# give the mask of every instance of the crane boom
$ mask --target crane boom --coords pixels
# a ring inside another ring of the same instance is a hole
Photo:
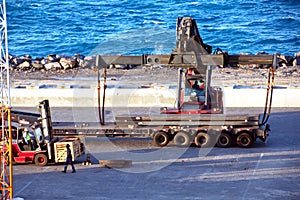
[[[11,112],[10,89],[10,75],[9,70],[8,47],[7,27],[6,8],[6,4],[5,0],[3,0],[1,6],[0,4],[1,9],[0,24],[1,27],[0,32],[1,41],[0,48],[0,68],[1,88],[0,92],[1,104],[1,125],[2,129],[1,136],[1,169],[1,199],[13,199],[13,184],[12,153],[12,145],[11,116]],[[3,148],[5,146],[8,148]]]

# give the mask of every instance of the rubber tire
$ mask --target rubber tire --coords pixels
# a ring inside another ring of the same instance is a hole
[[[163,131],[160,131],[156,132],[153,138],[153,140],[155,144],[156,145],[160,147],[162,147],[166,146],[169,142],[170,141],[170,137],[169,137],[168,133],[167,133]]]
[[[34,161],[35,165],[40,166],[44,166],[48,164],[48,159],[46,155],[44,154],[43,154],[39,153],[41,154],[37,154],[34,159]]]
[[[240,133],[237,138],[237,145],[244,148],[248,148],[252,146],[254,142],[254,140],[252,136],[248,133],[247,133],[243,132],[245,133]]]
[[[210,135],[204,132],[199,132],[196,136],[194,140],[195,143],[197,147],[209,147],[211,142],[211,138]]]
[[[191,145],[191,139],[188,133],[181,131],[180,131],[176,133],[174,137],[174,141],[175,145],[182,147],[186,147]]]
[[[230,134],[228,133],[223,133],[225,132],[221,133],[217,141],[217,146],[223,148],[227,148],[231,146],[232,144],[232,138]]]

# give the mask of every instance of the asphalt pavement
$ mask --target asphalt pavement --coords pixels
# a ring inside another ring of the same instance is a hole
[[[146,199],[253,199],[300,199],[300,109],[274,109],[270,118],[271,130],[267,143],[257,141],[252,148],[241,148],[237,147],[227,148],[214,148],[207,150],[191,147],[185,149],[174,147],[158,148],[152,145],[151,140],[124,138],[113,143],[119,147],[115,150],[107,149],[104,143],[87,143],[87,147],[93,158],[93,165],[87,166],[81,164],[85,158],[80,158],[75,166],[78,173],[71,173],[71,167],[68,168],[68,173],[62,173],[63,165],[50,165],[43,167],[38,167],[32,164],[13,165],[13,197],[33,200],[38,199]],[[113,159],[130,159],[134,161],[131,167],[122,169],[112,169],[101,167],[97,162],[98,158]],[[92,151],[100,146],[104,148],[101,153]]]

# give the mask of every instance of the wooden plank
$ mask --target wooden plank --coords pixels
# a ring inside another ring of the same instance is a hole
[[[56,162],[65,162],[66,160],[67,154],[66,145],[69,144],[70,146],[71,151],[72,155],[73,161],[77,158],[81,156],[83,152],[80,151],[81,147],[78,138],[66,138],[62,140],[55,143],[54,143],[55,161]]]
[[[132,161],[130,160],[99,160],[99,163],[101,167],[112,168],[122,168],[131,167],[132,165]]]

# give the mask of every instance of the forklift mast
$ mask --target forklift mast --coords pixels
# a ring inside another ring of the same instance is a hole
[[[45,141],[48,145],[53,138],[53,131],[51,117],[49,102],[50,101],[46,99],[46,100],[41,101],[38,106],[38,110],[40,113],[42,129],[43,134],[45,138]]]

